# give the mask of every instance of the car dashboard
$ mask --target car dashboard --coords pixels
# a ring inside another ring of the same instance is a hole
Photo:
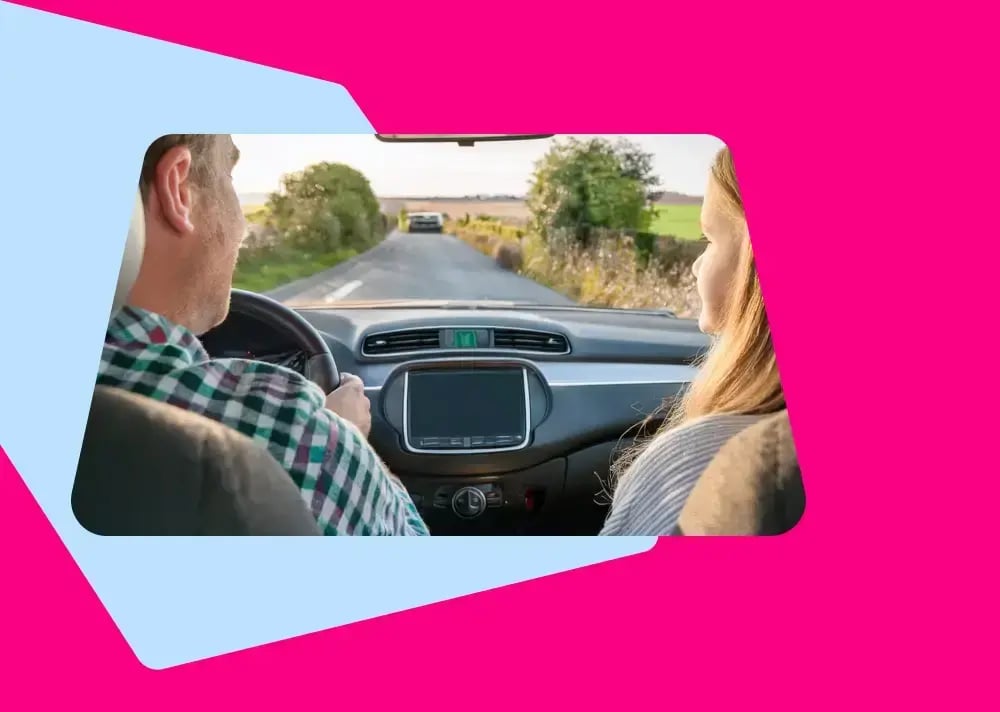
[[[371,444],[409,491],[433,534],[484,535],[537,534],[585,535],[598,533],[606,513],[610,465],[617,452],[658,425],[658,418],[646,419],[678,396],[694,375],[693,363],[709,344],[694,323],[665,313],[555,307],[509,308],[335,307],[297,309],[326,339],[341,372],[353,373],[363,380],[372,403]],[[256,359],[302,371],[305,359],[294,343],[247,317],[236,313],[202,338],[212,356]]]

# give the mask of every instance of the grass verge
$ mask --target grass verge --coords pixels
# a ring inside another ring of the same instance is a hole
[[[234,278],[234,287],[256,292],[265,292],[297,279],[303,278],[337,265],[357,255],[356,250],[346,249],[329,253],[314,254],[285,246],[279,246],[244,249],[240,256]]]

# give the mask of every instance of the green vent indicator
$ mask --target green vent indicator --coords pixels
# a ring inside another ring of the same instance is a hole
[[[453,348],[478,348],[477,332],[474,330],[455,330],[453,333]]]

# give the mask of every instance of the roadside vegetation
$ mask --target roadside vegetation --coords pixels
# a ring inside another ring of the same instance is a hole
[[[668,309],[683,317],[690,317],[697,313],[699,305],[691,267],[704,245],[692,240],[663,236],[656,237],[650,250],[637,249],[636,238],[610,231],[599,231],[595,245],[585,246],[565,237],[545,240],[537,234],[494,220],[478,220],[465,223],[458,221],[448,224],[446,231],[459,237],[480,251],[494,258],[502,268],[509,269],[568,296],[583,305],[622,308]]]
[[[693,316],[699,307],[691,267],[701,251],[698,205],[656,205],[659,178],[652,172],[652,157],[628,141],[570,139],[557,143],[536,165],[527,202],[531,217],[523,224],[482,215],[451,221],[447,229],[481,251],[493,257],[501,267],[517,272],[566,295],[585,305],[625,308],[667,308],[682,316]]]
[[[381,213],[378,201],[366,176],[348,165],[325,162],[312,165],[300,172],[284,177],[280,190],[271,194],[264,205],[243,207],[248,223],[248,233],[241,252],[234,279],[237,288],[263,292],[338,264],[369,249],[383,239],[396,220]]]

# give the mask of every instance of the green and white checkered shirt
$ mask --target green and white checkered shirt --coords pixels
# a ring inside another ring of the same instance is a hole
[[[297,372],[262,362],[238,359],[212,359],[194,333],[159,315],[127,306],[111,322],[106,336],[97,383],[122,388],[214,419],[265,444],[274,458],[288,471],[326,535],[425,535],[429,533],[405,488],[394,478],[357,428],[326,408],[323,390]]]

